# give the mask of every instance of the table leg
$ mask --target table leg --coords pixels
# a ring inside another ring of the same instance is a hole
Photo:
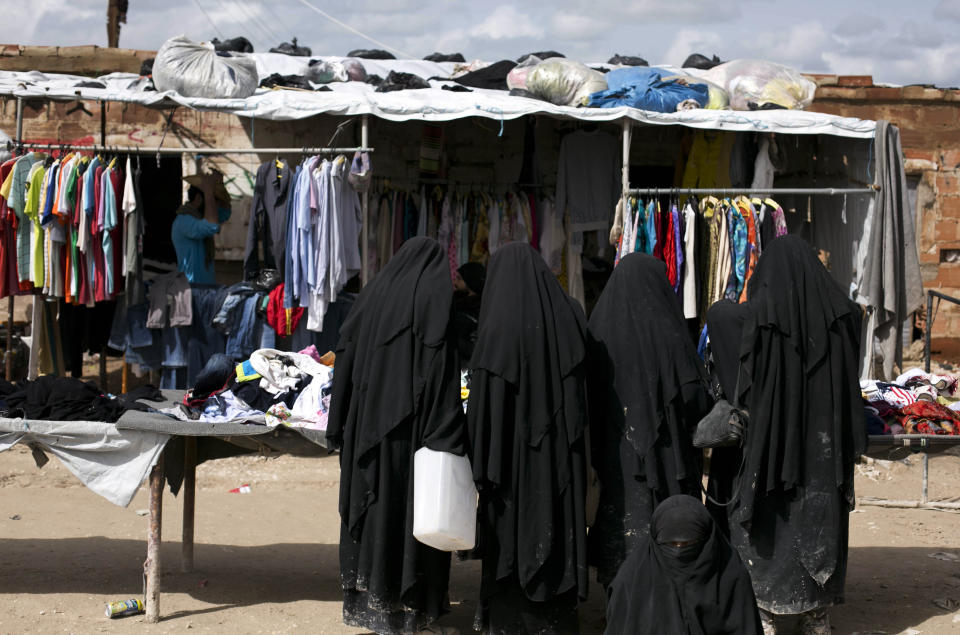
[[[195,482],[197,455],[197,437],[185,437],[184,477],[183,484],[183,513],[182,536],[182,572],[191,572],[194,567],[194,535],[195,513]]]
[[[145,609],[147,622],[154,623],[159,621],[160,584],[161,564],[160,555],[162,519],[162,496],[164,483],[163,460],[163,454],[161,453],[156,464],[152,469],[149,477],[150,489],[149,514],[149,524],[147,540],[147,559],[144,565],[146,582],[145,587]]]

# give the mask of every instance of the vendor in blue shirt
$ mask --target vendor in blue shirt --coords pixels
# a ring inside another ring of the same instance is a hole
[[[178,269],[183,272],[190,283],[215,284],[214,259],[214,235],[219,233],[221,224],[227,221],[231,215],[229,199],[222,181],[222,174],[202,174],[199,180],[199,185],[190,185],[187,195],[187,201],[177,211],[177,215],[172,225],[171,234],[177,257]]]

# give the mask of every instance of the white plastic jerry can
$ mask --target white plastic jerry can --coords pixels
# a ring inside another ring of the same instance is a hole
[[[413,535],[418,541],[442,551],[471,550],[475,545],[477,496],[470,463],[467,457],[432,450],[425,447],[416,452],[414,458],[414,506]]]

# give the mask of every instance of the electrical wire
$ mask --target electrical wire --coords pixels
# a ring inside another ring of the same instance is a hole
[[[194,0],[194,1],[198,8],[203,14],[210,23],[213,28],[221,38],[226,38],[215,23],[212,18],[203,7],[200,2],[200,0]]]
[[[246,5],[238,0],[231,0],[230,4],[233,8],[233,13],[238,14],[242,13],[244,17],[243,20],[244,25],[252,32],[256,31],[261,42],[269,42],[275,39],[275,35],[270,32],[264,25],[249,9]]]
[[[295,36],[295,30],[282,18],[281,12],[275,11],[272,5],[264,0],[257,0],[261,6],[262,6],[272,14],[283,28],[288,31],[290,39]]]
[[[394,53],[403,58],[411,59],[414,57],[409,54],[392,47],[369,36],[341,21],[320,9],[306,0],[297,0],[302,4],[319,14],[330,21],[355,34],[385,49]]]
[[[268,34],[270,39],[277,43],[272,46],[275,46],[282,41],[280,36],[260,14],[259,8],[251,3],[249,0],[236,0],[237,3],[243,5],[244,9],[258,25],[262,28],[264,32]]]

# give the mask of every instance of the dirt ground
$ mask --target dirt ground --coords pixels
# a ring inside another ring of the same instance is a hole
[[[198,468],[195,572],[180,573],[180,500],[164,493],[162,622],[147,625],[141,615],[112,621],[103,616],[105,602],[142,596],[141,567],[145,554],[147,492],[142,488],[129,508],[118,508],[86,489],[55,459],[39,470],[27,449],[20,446],[0,455],[0,633],[230,632],[235,633],[359,633],[342,625],[338,576],[337,457],[311,458],[246,456],[206,463]],[[851,517],[851,543],[846,604],[831,611],[835,634],[960,633],[960,517],[955,513],[860,506]],[[916,456],[905,462],[874,462],[858,467],[857,495],[914,500],[920,495],[920,460]],[[450,590],[454,610],[442,623],[469,633],[478,590],[479,568],[476,562],[454,562]],[[958,500],[956,483],[960,481],[960,456],[941,455],[931,459],[930,499]],[[581,633],[602,633],[602,605],[598,586],[592,586],[590,600],[581,609]],[[244,483],[252,486],[249,495],[228,492]]]

